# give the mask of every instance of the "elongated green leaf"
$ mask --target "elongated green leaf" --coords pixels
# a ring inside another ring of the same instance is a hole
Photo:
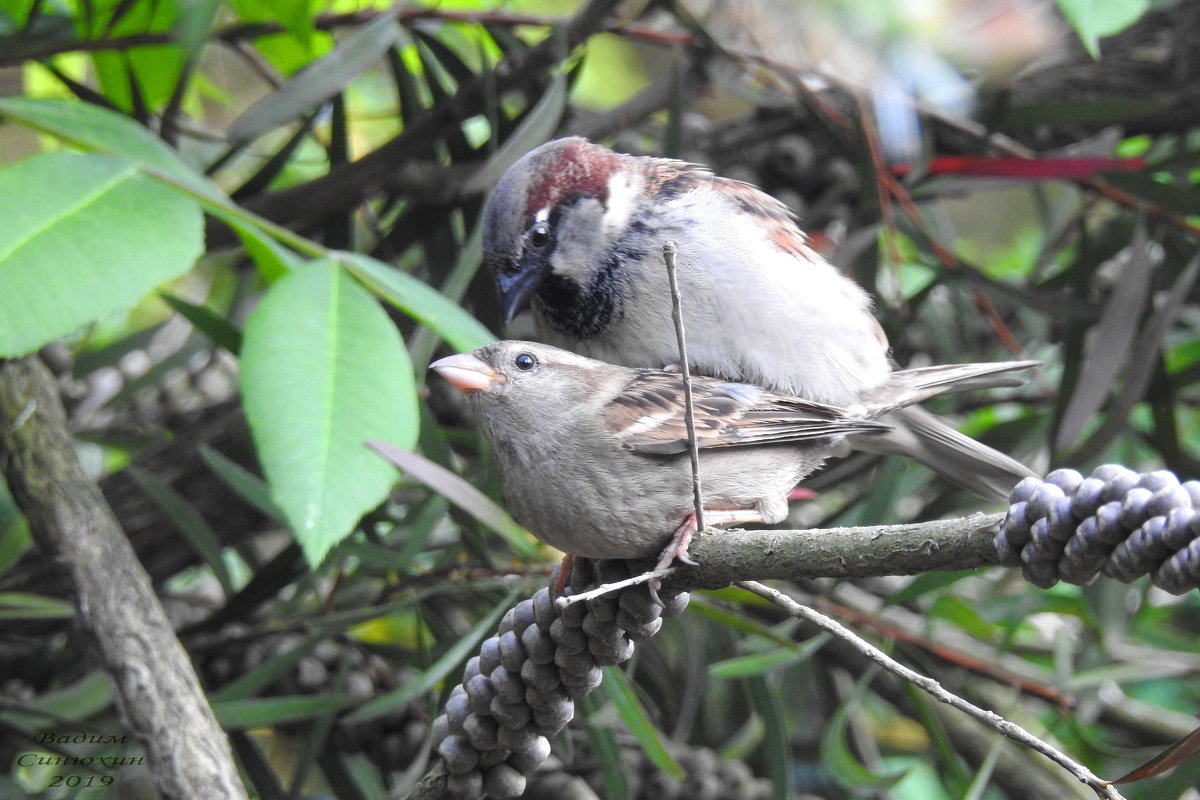
[[[189,59],[199,54],[212,29],[216,13],[221,4],[221,0],[196,0],[196,2],[180,3],[179,14],[172,27],[173,38],[184,51]]]
[[[482,214],[474,228],[463,244],[453,266],[443,284],[439,287],[441,293],[455,303],[461,301],[482,262],[482,237],[483,219]],[[416,365],[428,364],[441,340],[436,331],[427,326],[422,326],[410,340],[410,352]]]
[[[621,756],[621,748],[614,730],[610,724],[596,724],[595,719],[602,706],[595,694],[583,697],[577,704],[577,711],[586,717],[585,731],[591,747],[593,761],[597,764],[597,768],[604,790],[602,796],[608,798],[627,798],[632,796]]]
[[[0,214],[0,356],[20,356],[101,317],[133,305],[157,285],[188,270],[202,250],[202,215],[197,203],[150,179],[124,159],[92,154],[52,153],[27,159],[0,172],[0,197],[9,198]]]
[[[199,449],[200,457],[214,473],[244,499],[267,516],[277,521],[283,521],[284,517],[277,505],[271,500],[269,487],[259,478],[217,450],[202,445]]]
[[[1005,127],[1026,128],[1042,125],[1085,124],[1116,124],[1165,110],[1169,104],[1167,100],[1154,98],[1138,99],[1121,97],[1117,99],[1060,100],[1048,103],[1035,103],[1016,105],[1006,110],[1004,120]]]
[[[709,668],[710,675],[724,679],[739,678],[762,674],[780,666],[795,664],[803,660],[821,648],[830,639],[830,634],[822,633],[812,637],[799,645],[799,649],[783,648],[738,657],[714,663]]]
[[[1139,330],[1144,305],[1150,293],[1158,261],[1152,255],[1144,218],[1138,220],[1128,259],[1122,266],[1119,280],[1107,303],[1099,324],[1093,330],[1087,345],[1087,356],[1073,392],[1063,411],[1056,436],[1055,447],[1062,448],[1074,443],[1116,386],[1116,380],[1127,360],[1130,349]]]
[[[928,573],[916,577],[906,586],[885,599],[888,605],[903,605],[912,602],[926,594],[953,584],[965,578],[977,574],[975,570],[959,570],[961,571]]]
[[[358,701],[355,697],[345,694],[326,694],[313,696],[291,696],[244,700],[213,701],[213,712],[223,728],[240,730],[271,726],[294,721],[308,719],[329,711],[337,711],[355,705]]]
[[[379,261],[361,254],[343,253],[338,255],[346,269],[372,291],[387,302],[426,325],[447,341],[456,350],[469,351],[495,340],[495,336],[462,308],[425,283],[404,272],[391,268]]]
[[[990,640],[998,635],[998,627],[984,619],[976,605],[949,594],[944,594],[937,597],[930,608],[929,617],[945,619],[976,638],[983,640]]]
[[[893,786],[905,776],[904,770],[878,774],[873,772],[857,758],[850,748],[848,737],[850,715],[858,712],[871,673],[856,685],[854,693],[843,702],[822,734],[820,750],[823,762],[828,768],[832,777],[842,786],[852,791],[885,790]]]
[[[622,721],[640,744],[644,755],[660,770],[675,778],[683,778],[684,774],[679,765],[667,750],[657,729],[650,720],[623,672],[615,667],[604,668],[605,677],[600,688],[607,700],[612,703]]]
[[[112,684],[103,669],[97,668],[67,686],[41,695],[26,705],[30,711],[41,712],[65,719],[84,719],[109,706],[112,701]]]
[[[304,260],[271,238],[263,235],[258,229],[240,222],[231,222],[230,224],[258,269],[260,275],[271,284],[290,272],[304,265]]]
[[[281,87],[252,104],[231,126],[228,136],[233,143],[245,142],[296,118],[327,101],[363,72],[380,62],[386,52],[397,41],[398,29],[395,11],[382,14],[347,37],[324,57],[311,63]]]
[[[192,547],[212,570],[227,597],[232,596],[236,590],[222,555],[222,546],[218,537],[194,506],[168,485],[147,471],[131,466],[129,474],[147,496],[161,509],[184,536]]]
[[[345,717],[344,721],[348,723],[360,722],[378,717],[404,706],[412,700],[436,686],[443,680],[477,648],[479,644],[496,626],[503,615],[511,606],[517,595],[516,591],[512,591],[485,617],[478,622],[458,641],[422,673],[419,679],[375,699],[364,705]]]
[[[319,564],[331,547],[347,535],[362,514],[381,503],[395,478],[394,470],[363,447],[365,439],[380,438],[410,448],[417,438],[418,414],[412,370],[398,332],[374,299],[330,260],[320,260],[292,273],[273,285],[245,327],[240,375],[247,416],[275,503],[282,509],[312,566]]]
[[[162,299],[208,337],[216,345],[224,348],[235,355],[240,351],[241,341],[241,333],[225,318],[206,307],[190,303],[166,292],[159,292]]]
[[[26,593],[14,592],[0,593],[0,619],[70,619],[74,614],[74,608],[70,603],[61,599]]]
[[[746,678],[751,703],[764,724],[764,754],[768,768],[767,774],[772,784],[772,797],[776,800],[786,800],[794,795],[795,775],[790,766],[791,758],[788,746],[788,734],[783,712],[783,703],[778,691],[773,691],[765,678],[760,675]]]
[[[537,552],[527,532],[506,512],[486,496],[456,474],[418,454],[397,447],[389,443],[371,440],[367,445],[394,465],[457,505],[506,539],[514,549],[525,558],[533,558]]]
[[[543,95],[512,134],[504,143],[465,184],[465,190],[482,192],[491,190],[507,168],[527,152],[548,140],[557,128],[566,105],[567,95],[567,76],[560,72],[554,76]]]

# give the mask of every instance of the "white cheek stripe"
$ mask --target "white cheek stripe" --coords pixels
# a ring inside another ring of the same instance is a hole
[[[615,235],[625,227],[633,213],[636,199],[639,192],[636,182],[636,176],[631,172],[622,170],[614,173],[608,180],[606,210],[602,219],[602,227],[606,239]]]

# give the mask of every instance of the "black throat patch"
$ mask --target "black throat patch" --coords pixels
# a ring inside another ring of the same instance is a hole
[[[602,268],[593,273],[586,284],[581,284],[570,278],[550,273],[542,282],[533,302],[534,311],[555,331],[573,339],[588,339],[604,334],[622,318],[627,288],[623,273],[624,261],[635,254],[616,252],[604,264]]]

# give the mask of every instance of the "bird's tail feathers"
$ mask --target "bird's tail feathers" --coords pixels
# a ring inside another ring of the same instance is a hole
[[[951,482],[983,498],[998,499],[1007,496],[1020,480],[1035,473],[1022,463],[955,430],[937,416],[919,407],[912,406],[896,410],[879,421],[892,423],[892,430],[881,435],[859,436],[853,438],[852,445],[858,449],[890,455],[897,455],[916,460]]]
[[[939,395],[979,389],[1019,386],[1025,382],[1021,379],[1000,374],[1034,367],[1041,363],[1036,361],[998,362],[934,366],[894,371],[886,382],[865,394],[859,404],[864,416],[879,416],[926,400]]]
[[[865,396],[861,402],[863,415],[889,424],[892,429],[885,434],[854,437],[852,446],[868,451],[901,456],[918,461],[949,481],[985,498],[1005,497],[1017,482],[1034,473],[1022,463],[955,430],[937,416],[914,405],[937,395],[970,390],[1020,385],[1024,381],[1002,374],[1039,365],[1035,360],[937,366],[897,371],[882,385]]]

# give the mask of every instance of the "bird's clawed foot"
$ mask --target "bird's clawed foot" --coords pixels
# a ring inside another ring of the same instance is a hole
[[[688,549],[693,536],[699,530],[695,513],[689,513],[674,533],[671,540],[661,554],[654,570],[666,569],[676,561],[691,566],[698,566],[697,562],[689,556]],[[704,520],[707,526],[722,527],[735,524],[759,523],[763,521],[761,513],[756,509],[705,509]],[[650,585],[655,588],[661,587],[661,579],[655,578]]]

